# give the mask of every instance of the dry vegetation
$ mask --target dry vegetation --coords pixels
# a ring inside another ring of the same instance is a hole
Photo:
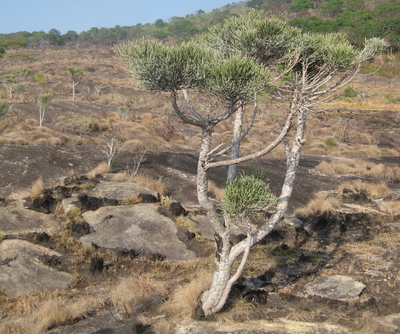
[[[102,145],[101,139],[112,130],[116,133],[121,144],[120,149],[138,153],[184,148],[198,148],[201,139],[198,129],[184,125],[171,113],[168,94],[146,92],[128,77],[123,59],[115,57],[110,49],[94,49],[70,50],[34,50],[36,62],[13,65],[5,61],[0,74],[6,74],[25,68],[44,73],[45,83],[36,83],[32,74],[26,77],[26,82],[30,88],[26,93],[16,93],[10,103],[15,105],[15,113],[10,117],[0,120],[0,145]],[[151,323],[156,334],[168,334],[175,321],[193,317],[200,295],[209,285],[213,264],[212,255],[194,263],[151,262],[145,259],[137,260],[133,273],[132,264],[122,263],[115,266],[115,273],[107,273],[106,281],[115,285],[111,291],[100,298],[83,292],[78,287],[100,284],[78,269],[82,263],[88,263],[91,256],[100,255],[114,260],[115,254],[83,247],[68,227],[74,223],[83,223],[82,211],[59,212],[63,230],[53,237],[55,246],[74,257],[73,264],[76,292],[35,293],[11,298],[0,292],[0,304],[7,314],[0,325],[0,332],[5,334],[18,333],[40,334],[53,327],[74,322],[87,316],[92,311],[100,312],[112,307],[125,316],[124,321],[141,313],[141,323]],[[362,190],[375,201],[378,210],[391,216],[400,215],[400,203],[398,198],[386,198],[389,194],[387,184],[400,183],[400,166],[373,162],[361,159],[400,155],[398,145],[382,145],[380,131],[392,129],[400,117],[393,112],[399,108],[398,84],[393,81],[363,75],[351,85],[359,97],[343,97],[323,106],[325,111],[312,113],[304,153],[342,158],[322,162],[316,169],[321,173],[334,176],[351,175],[372,180],[367,182],[359,180],[342,184],[335,192],[321,192],[304,208],[297,208],[296,216],[307,217],[317,214],[335,214],[343,204],[339,195],[347,188],[355,192]],[[260,110],[257,120],[242,145],[243,154],[250,153],[264,147],[285,115],[279,100],[262,97],[259,102]],[[258,271],[275,267],[280,263],[282,257],[274,255],[270,246],[258,245],[253,248],[245,274],[252,275]],[[226,322],[247,321],[261,317],[255,304],[239,298],[230,309],[218,315],[217,320]],[[143,187],[163,195],[166,187],[162,178],[154,178],[140,172],[132,176],[125,171],[114,174],[114,180],[134,182]],[[82,68],[86,74],[77,88],[77,103],[71,103],[71,89],[63,73],[67,66]],[[43,127],[38,127],[36,96],[46,92],[54,93],[54,101],[48,110]],[[231,119],[216,126],[213,145],[229,144],[231,139]],[[311,321],[319,315],[299,311],[299,307],[288,304],[286,316],[290,319]],[[382,251],[374,244],[364,243],[364,250],[349,247],[344,250],[356,255],[356,260],[361,260],[361,254]],[[187,217],[179,217],[176,224],[194,233],[199,233]],[[40,196],[45,188],[40,178],[31,188],[31,196]],[[219,201],[224,190],[211,183],[209,187],[210,196]],[[110,171],[106,162],[88,173],[89,178]],[[272,153],[272,158],[284,158],[284,148],[280,145]],[[344,262],[341,273],[352,273],[352,264]],[[125,205],[139,202],[139,198],[126,198]],[[168,205],[173,199],[161,196],[162,203]],[[6,99],[6,93],[0,90],[0,99]],[[386,112],[375,117],[376,110]],[[374,110],[370,115],[360,110]],[[0,242],[6,236],[0,232]],[[193,104],[202,102],[200,96]]]

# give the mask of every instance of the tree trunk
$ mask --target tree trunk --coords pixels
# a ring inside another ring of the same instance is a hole
[[[219,312],[225,304],[232,286],[242,273],[250,248],[270,233],[273,229],[281,220],[286,212],[291,195],[299,162],[301,149],[304,144],[304,136],[306,121],[306,109],[299,111],[296,134],[290,151],[287,146],[286,174],[277,207],[274,213],[260,228],[253,232],[248,231],[247,238],[234,246],[230,246],[230,237],[229,224],[225,225],[221,224],[223,228],[215,229],[215,236],[216,248],[215,261],[217,268],[214,274],[210,289],[204,292],[201,298],[201,306],[206,317]],[[244,253],[241,263],[236,272],[232,275],[231,271],[234,263],[238,257]]]
[[[74,81],[72,81],[72,101],[75,101],[75,86],[76,86]]]
[[[242,106],[236,112],[234,124],[233,133],[231,153],[231,160],[234,159],[238,158],[240,154],[240,143],[239,138],[241,137],[243,118],[244,111]],[[233,164],[228,167],[227,180],[229,181],[234,180],[237,174],[238,164]]]

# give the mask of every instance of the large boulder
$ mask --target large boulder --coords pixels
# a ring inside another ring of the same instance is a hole
[[[90,211],[83,214],[84,218],[92,227],[96,231],[80,238],[84,246],[88,246],[93,243],[101,247],[108,248],[116,248],[133,249],[141,253],[152,253],[164,255],[167,259],[180,261],[181,260],[188,260],[196,258],[195,253],[187,248],[184,243],[180,241],[177,235],[177,228],[172,220],[162,215],[157,210],[158,204],[142,204],[144,203],[130,206],[108,207],[103,207],[96,211]]]
[[[5,290],[8,295],[16,295],[38,291],[53,291],[57,289],[66,289],[73,281],[72,275],[65,272],[59,271],[48,266],[41,259],[50,257],[57,258],[61,256],[61,254],[44,247],[22,240],[5,240],[0,243],[0,287]]]
[[[21,202],[17,201],[13,201],[6,206],[0,206],[0,231],[1,231],[7,234],[17,233],[36,232],[44,231],[49,232],[56,230],[59,226],[59,222],[51,218],[49,215],[42,213],[30,210],[24,208]]]

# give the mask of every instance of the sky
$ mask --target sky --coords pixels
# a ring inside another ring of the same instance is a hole
[[[102,28],[111,28],[117,25],[122,26],[132,26],[138,24],[153,23],[158,19],[163,19],[166,23],[172,16],[183,16],[196,13],[200,9],[208,12],[233,2],[228,0],[175,0],[171,1],[163,0],[48,0],[5,0],[1,6],[2,16],[0,23],[0,33],[4,34],[22,31],[43,31],[47,33],[53,28],[58,30],[63,34],[70,30],[76,31],[78,33],[89,30],[93,27]]]

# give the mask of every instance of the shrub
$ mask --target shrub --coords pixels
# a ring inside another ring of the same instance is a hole
[[[357,97],[357,94],[353,88],[353,87],[350,86],[348,87],[344,90],[344,97],[347,97],[352,98]]]
[[[331,148],[335,146],[336,146],[336,141],[334,137],[328,136],[329,137],[325,137],[324,142],[325,146],[329,148]]]
[[[241,175],[240,177],[227,183],[223,197],[222,209],[225,213],[233,216],[244,215],[250,212],[259,210],[263,207],[275,204],[277,200],[276,196],[271,191],[268,184],[263,181],[258,179],[253,176]]]

